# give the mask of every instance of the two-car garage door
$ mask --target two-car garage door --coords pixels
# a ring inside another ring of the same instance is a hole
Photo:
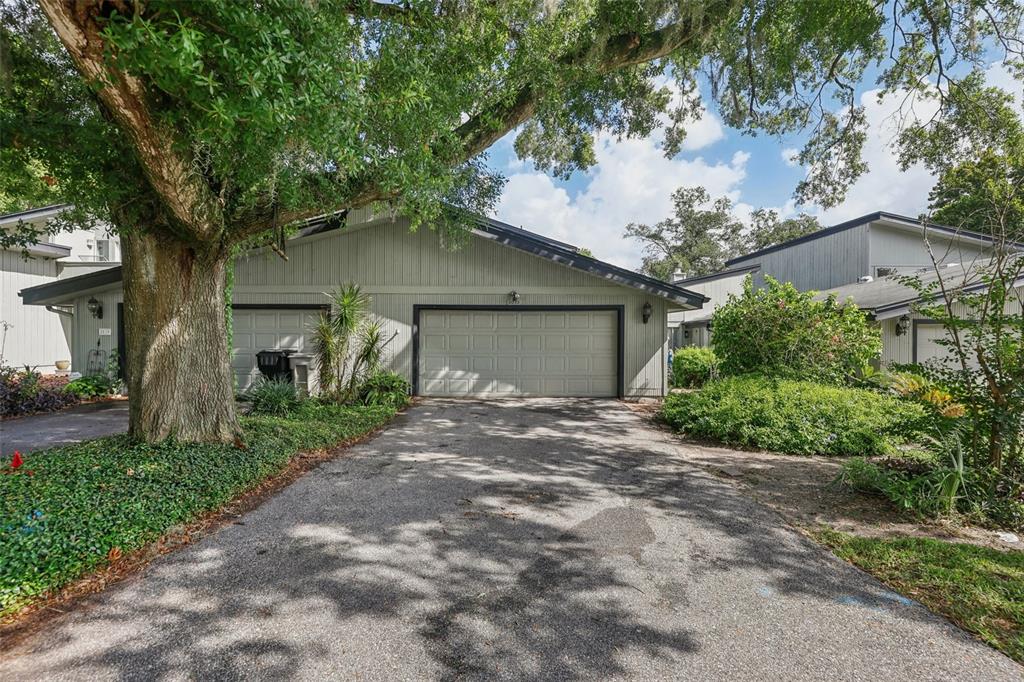
[[[420,395],[477,397],[546,396],[613,397],[618,393],[617,310],[468,310],[424,309],[419,314],[418,385]]]

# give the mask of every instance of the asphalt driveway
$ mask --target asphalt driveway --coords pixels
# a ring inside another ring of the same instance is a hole
[[[128,403],[125,399],[82,404],[58,412],[33,415],[0,422],[0,456],[8,457],[15,451],[28,452],[124,432],[128,426]]]
[[[685,449],[645,423],[625,405],[609,401],[532,400],[483,403],[429,400],[409,410],[389,430],[309,474],[233,524],[182,551],[165,556],[143,572],[91,599],[2,657],[0,679],[504,679],[667,679],[1020,680],[1022,668],[785,527],[775,514],[685,462]]]

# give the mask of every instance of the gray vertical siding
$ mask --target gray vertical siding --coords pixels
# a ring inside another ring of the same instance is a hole
[[[666,385],[668,340],[667,320],[668,301],[478,237],[469,237],[460,249],[445,249],[437,232],[424,228],[412,233],[405,220],[384,219],[343,232],[327,233],[288,243],[288,262],[262,249],[242,255],[236,263],[234,297],[235,304],[327,304],[326,292],[346,282],[357,282],[371,298],[371,312],[383,322],[389,336],[396,335],[386,349],[385,362],[411,380],[412,360],[412,318],[414,305],[506,305],[510,291],[518,291],[523,305],[623,305],[625,320],[623,347],[625,395],[635,397],[662,396]],[[88,352],[98,344],[109,353],[116,344],[116,305],[121,299],[120,289],[95,295],[105,307],[104,321],[93,320],[85,308],[86,295],[76,302],[75,363],[84,368]],[[650,301],[654,312],[648,324],[642,323],[642,305]],[[112,337],[98,337],[100,326],[113,328]]]
[[[870,252],[871,270],[869,274],[874,275],[877,267],[915,268],[932,266],[932,262],[922,233],[898,229],[875,223],[870,233]],[[929,237],[934,254],[940,262],[951,263],[970,263],[986,251],[981,245],[966,242],[962,240],[951,240],[932,233]]]
[[[753,275],[755,286],[764,286],[764,275],[769,275],[780,281],[791,282],[800,290],[820,290],[855,282],[860,277],[869,273],[869,228],[866,224],[766,254],[756,255],[732,262],[729,267],[738,267],[744,265],[761,264],[760,270]]]
[[[1,250],[0,255],[0,319],[11,325],[6,337],[3,354],[3,359],[6,364],[17,367],[27,365],[35,367],[43,372],[52,372],[55,368],[54,361],[71,359],[70,349],[60,316],[40,306],[28,306],[23,304],[19,295],[19,290],[51,282],[57,277],[57,262],[51,258],[34,257],[24,258],[20,250]]]

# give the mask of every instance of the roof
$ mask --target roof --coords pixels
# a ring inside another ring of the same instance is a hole
[[[687,309],[699,309],[708,298],[699,293],[628,270],[582,254],[572,245],[482,216],[473,216],[474,234],[498,243],[625,286],[642,290],[673,302]],[[43,305],[53,303],[63,297],[76,296],[94,289],[110,286],[122,280],[122,269],[115,267],[24,289],[20,293],[25,304]],[[334,214],[306,221],[293,239],[298,239],[338,229],[345,224],[345,214]]]
[[[824,229],[729,260],[725,265],[730,266],[750,259],[838,233],[869,223],[882,221],[917,228],[925,227],[930,230],[969,240],[992,242],[993,238],[989,235],[984,234],[933,223],[922,223],[919,219],[883,211],[878,211]]]
[[[53,205],[0,215],[0,228],[22,222],[48,218],[59,213],[69,207],[65,204],[55,204]],[[71,247],[59,244],[46,242],[34,242],[21,249],[12,246],[9,250],[20,250],[27,251],[30,255],[57,259],[66,257],[71,254]]]
[[[815,299],[822,300],[834,295],[840,303],[850,300],[878,320],[899,316],[909,311],[910,307],[921,299],[917,290],[904,284],[899,280],[906,275],[894,275],[866,282],[849,284],[819,292],[815,295]],[[952,284],[957,288],[968,292],[982,290],[986,287],[981,277],[984,263],[967,265],[953,264],[942,266],[940,270],[944,281]],[[922,268],[915,273],[924,286],[937,282],[939,276],[933,268]],[[1024,273],[1015,284],[1024,284]]]
[[[755,263],[726,269],[705,275],[692,277],[674,281],[673,284],[679,286],[697,284],[742,274],[746,274],[760,269],[760,263]]]

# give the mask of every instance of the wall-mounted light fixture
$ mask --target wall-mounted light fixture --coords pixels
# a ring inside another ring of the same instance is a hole
[[[103,309],[102,305],[95,297],[91,297],[87,303],[87,309],[94,318],[98,319],[102,319],[103,315]]]
[[[690,333],[689,329],[684,329],[683,337],[689,339],[690,337]]]
[[[644,324],[648,323],[653,313],[653,308],[650,302],[644,302],[642,309],[642,319]]]
[[[713,325],[712,321],[708,321],[706,324],[706,328],[709,333],[712,329]]]
[[[895,330],[895,335],[900,336],[905,335],[909,330],[911,321],[908,315],[904,314],[896,321]]]
[[[521,295],[513,289],[508,295],[508,302],[511,304],[518,304],[521,299]]]

